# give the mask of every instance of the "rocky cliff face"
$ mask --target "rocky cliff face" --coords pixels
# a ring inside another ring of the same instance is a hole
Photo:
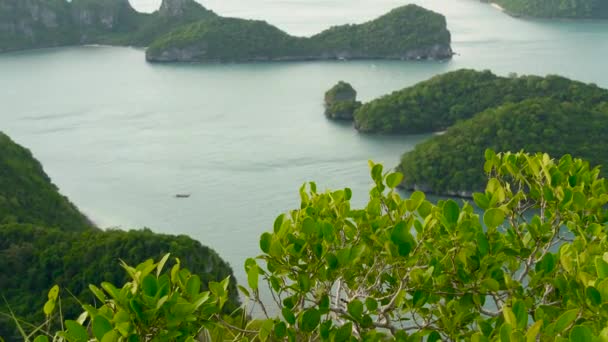
[[[340,120],[353,120],[354,113],[362,104],[356,100],[357,94],[356,90],[348,83],[341,81],[325,93],[324,101],[325,109],[325,114],[329,119]]]
[[[132,8],[128,0],[73,0],[71,6],[71,18],[74,24],[81,28],[91,28],[99,30],[115,31],[122,28],[127,29],[133,26],[134,17],[137,16],[137,12]]]
[[[191,6],[192,0],[163,0],[161,6],[159,10],[160,15],[173,17],[182,16],[185,14],[188,7]]]
[[[0,0],[0,51],[10,50],[12,45],[16,45],[20,48],[23,48],[34,45],[43,44],[50,46],[58,45],[70,39],[65,33],[66,28],[70,26],[67,17],[69,4],[64,0]]]

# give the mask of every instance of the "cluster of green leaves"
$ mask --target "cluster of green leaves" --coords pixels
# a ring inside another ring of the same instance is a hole
[[[608,3],[604,0],[492,0],[499,4],[512,15],[519,16],[537,17],[546,18],[599,18],[604,19],[608,18]]]
[[[54,283],[75,296],[64,296],[62,303],[63,314],[67,317],[76,317],[80,309],[78,301],[91,302],[92,296],[87,284],[106,282],[120,284],[127,281],[127,275],[116,267],[119,258],[132,265],[150,256],[157,258],[168,252],[180,259],[182,265],[194,273],[201,280],[204,290],[209,282],[218,281],[232,276],[232,269],[213,250],[186,236],[175,236],[155,234],[149,230],[127,232],[118,230],[101,231],[92,229],[84,232],[65,232],[59,230],[22,225],[0,225],[0,295],[4,296],[13,312],[25,322],[38,323],[44,320],[43,312],[37,309],[44,305],[43,295]],[[0,335],[11,340],[18,340],[14,326],[7,317],[0,318]],[[228,312],[240,306],[234,280],[228,285],[229,299],[225,307]],[[0,311],[7,313],[9,309],[1,302]]]
[[[347,25],[332,28],[310,38],[294,37],[263,21],[225,18],[218,17],[211,20],[205,20],[177,29],[152,43],[146,53],[148,60],[157,61],[172,61],[184,59],[191,61],[218,61],[223,62],[244,61],[328,59],[345,58],[402,58],[429,57],[434,46],[449,47],[451,38],[446,26],[445,17],[415,5],[408,5],[396,9],[378,19],[359,25]],[[178,49],[185,53],[169,55],[167,53]],[[437,57],[451,57],[451,53]]]
[[[387,133],[408,133],[415,134],[442,131],[461,120],[468,119],[485,110],[497,107],[509,102],[519,102],[530,98],[545,97],[563,101],[592,104],[608,100],[608,91],[591,84],[587,84],[552,75],[546,77],[528,76],[499,77],[488,71],[479,71],[464,69],[439,75],[410,87],[397,91],[365,104],[355,114],[355,127],[362,132]]]
[[[469,203],[459,204],[453,200],[442,200],[434,205],[419,191],[404,199],[395,190],[403,175],[397,173],[382,174],[382,165],[372,165],[372,177],[375,184],[370,193],[370,201],[364,209],[351,209],[349,189],[318,193],[314,183],[301,189],[301,208],[276,218],[273,230],[261,236],[260,244],[263,254],[246,262],[249,286],[253,289],[252,300],[263,305],[258,294],[260,277],[267,281],[274,304],[280,308],[281,316],[267,319],[265,331],[278,340],[367,341],[395,340],[402,341],[578,341],[608,341],[608,185],[587,162],[566,155],[557,162],[545,154],[506,153],[498,155],[488,150],[485,168],[490,178],[485,192],[475,194],[475,204],[484,211],[480,217]]]
[[[509,103],[497,108],[490,109],[449,128],[445,134],[434,137],[419,145],[412,151],[404,154],[397,169],[405,175],[404,187],[422,189],[436,193],[469,197],[471,192],[483,189],[487,180],[482,173],[484,148],[489,148],[499,151],[513,151],[524,150],[532,152],[545,152],[555,155],[571,154],[589,161],[593,165],[608,165],[608,151],[600,142],[608,135],[608,102],[593,106],[582,103],[562,102],[547,98],[538,98],[516,103]]]
[[[0,224],[17,223],[43,224],[49,227],[60,227],[64,230],[76,231],[85,229],[91,225],[88,219],[65,197],[60,194],[57,188],[51,181],[44,171],[40,163],[32,156],[31,152],[15,143],[6,135],[0,132]]]
[[[357,94],[356,90],[348,83],[340,80],[338,83],[325,93],[324,99],[325,105],[325,115],[331,119],[352,120],[354,112],[361,106],[361,102],[356,100]]]
[[[132,8],[128,0],[75,0],[71,1],[61,0],[4,0],[0,5],[0,22],[4,23],[0,29],[0,51],[6,51],[45,47],[86,44],[105,44],[147,46],[155,39],[179,27],[199,20],[216,17],[215,13],[205,8],[193,0],[178,4],[184,8],[179,16],[160,10],[151,14],[139,13]],[[167,7],[166,3],[173,0],[164,0],[163,7]]]
[[[209,282],[209,291],[202,291],[202,282],[200,277],[181,267],[179,258],[168,273],[162,270],[171,255],[167,254],[157,263],[150,259],[134,268],[124,262],[120,263],[130,278],[120,289],[109,282],[101,282],[101,288],[94,285],[88,286],[100,304],[96,307],[86,304],[82,306],[84,312],[75,320],[65,320],[65,329],[55,334],[39,329],[43,333],[34,332],[28,334],[22,329],[27,341],[33,335],[37,334],[36,342],[50,341],[50,339],[71,342],[105,341],[194,341],[205,335],[211,340],[217,340],[216,337],[225,337],[226,329],[220,324],[224,306],[228,300],[228,290],[230,279],[226,278],[220,282]],[[52,317],[57,306],[59,287],[55,286],[50,290],[44,310],[47,317]]]

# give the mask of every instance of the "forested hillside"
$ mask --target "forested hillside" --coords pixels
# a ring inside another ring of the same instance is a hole
[[[512,15],[523,16],[549,18],[569,18],[573,19],[582,18],[588,19],[593,18],[604,19],[608,18],[608,2],[604,0],[488,0],[485,2],[494,2],[500,5]]]
[[[45,293],[55,284],[75,295],[79,300],[90,301],[93,297],[87,287],[89,283],[98,283],[105,281],[120,283],[126,280],[126,273],[118,267],[120,260],[135,263],[150,257],[159,257],[169,252],[200,277],[205,288],[209,281],[220,281],[233,274],[231,268],[213,250],[186,236],[175,236],[156,234],[149,230],[133,230],[128,232],[117,230],[104,231],[92,227],[90,223],[67,198],[61,195],[43,170],[41,165],[28,150],[16,144],[6,134],[0,133],[0,297],[6,298],[8,307],[4,301],[0,302],[0,336],[10,341],[20,341],[11,319],[6,316],[10,309],[19,317],[32,324],[41,323],[44,318],[42,307],[46,299]],[[77,313],[80,307],[76,299],[66,296],[62,301],[62,309],[65,315]],[[230,300],[225,310],[233,310],[239,303],[235,280],[232,276],[230,287]]]
[[[211,20],[204,20],[178,29],[160,38],[151,44],[146,54],[147,60],[160,62],[183,61],[218,61],[222,62],[329,59],[391,59],[448,58],[452,56],[451,39],[444,16],[415,5],[407,5],[394,9],[385,15],[364,24],[336,26],[309,38],[294,37],[263,21],[218,17]]]
[[[436,76],[430,79],[365,104],[354,113],[355,126],[360,132],[381,133],[405,133],[414,134],[443,131],[460,120],[467,119],[484,110],[502,105],[509,102],[515,102],[538,97],[547,97],[562,101],[593,104],[608,100],[608,91],[592,84],[588,84],[553,75],[545,77],[534,76],[508,77],[497,76],[489,71],[479,71],[463,69]]]
[[[0,132],[0,223],[27,223],[59,228],[66,231],[81,231],[93,225],[67,198],[60,194],[57,188],[51,181],[44,171],[42,166],[32,155],[30,151],[16,144],[4,133]]]
[[[608,150],[603,143],[608,135],[608,101],[592,107],[584,103],[561,101],[549,98],[536,98],[517,103],[510,103],[488,110],[449,128],[446,133],[419,145],[411,152],[405,153],[398,168],[404,175],[403,187],[410,189],[415,188],[435,193],[466,196],[470,198],[472,191],[480,191],[485,187],[484,166],[484,149],[490,148],[496,151],[512,151],[547,152],[553,155],[570,154],[575,157],[585,158],[594,166],[602,165],[608,167]],[[607,168],[603,168],[602,172],[605,176]]]

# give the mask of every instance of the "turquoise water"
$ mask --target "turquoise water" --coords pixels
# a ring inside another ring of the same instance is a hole
[[[205,65],[154,65],[145,63],[143,49],[100,47],[66,48],[0,55],[0,129],[33,151],[60,189],[101,227],[149,227],[160,233],[187,234],[216,249],[233,267],[243,281],[242,265],[246,257],[258,255],[258,236],[270,227],[277,214],[298,206],[298,188],[304,181],[315,180],[321,188],[352,187],[356,203],[364,203],[370,184],[367,167],[368,158],[395,167],[401,154],[429,136],[369,136],[357,134],[348,124],[332,123],[323,117],[322,93],[339,80],[351,81],[364,101],[441,73],[461,68],[490,69],[499,74],[518,73],[559,74],[608,87],[608,23],[585,21],[581,22],[520,20],[508,17],[492,7],[471,0],[430,0],[417,3],[446,14],[458,56],[448,62],[329,62]],[[349,0],[331,1],[212,0],[203,3],[223,15],[265,19],[295,35],[308,35],[335,24],[366,21],[408,1]],[[160,2],[140,0],[133,4],[140,10],[152,10]],[[174,199],[175,193],[192,193],[189,199]]]

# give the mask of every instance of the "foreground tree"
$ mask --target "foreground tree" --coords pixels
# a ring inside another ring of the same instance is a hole
[[[471,203],[458,204],[455,200],[428,201],[423,193],[415,192],[405,200],[394,189],[403,180],[400,173],[384,173],[381,165],[370,164],[374,183],[367,206],[361,209],[350,208],[350,189],[320,193],[313,182],[300,189],[301,208],[276,218],[272,231],[261,235],[260,246],[263,254],[245,263],[250,290],[241,287],[242,292],[261,308],[263,319],[249,320],[223,317],[219,314],[226,297],[227,282],[210,284],[210,293],[200,293],[200,283],[186,271],[177,269],[164,277],[160,271],[163,261],[156,265],[150,261],[135,268],[125,267],[134,280],[120,290],[107,285],[92,290],[103,304],[100,310],[85,306],[88,317],[68,324],[66,332],[60,333],[69,341],[87,341],[87,330],[77,326],[91,324],[90,337],[102,341],[189,341],[206,334],[214,340],[365,341],[395,340],[400,341],[608,341],[608,185],[587,162],[566,156],[557,161],[544,154],[507,153],[499,154],[487,150],[485,170],[489,176],[485,193],[474,194],[474,202],[483,213],[478,215]],[[260,279],[269,284],[272,302],[262,302]]]
[[[368,205],[362,209],[350,209],[350,189],[332,192],[318,193],[313,183],[301,190],[302,208],[277,218],[273,232],[262,234],[260,264],[248,259],[246,266],[253,300],[263,305],[258,294],[258,274],[270,284],[274,305],[279,306],[282,316],[274,321],[274,333],[277,338],[287,337],[291,340],[328,340],[332,341],[393,339],[413,341],[426,340],[520,341],[552,340],[592,341],[596,339],[608,340],[608,265],[607,216],[608,189],[604,179],[599,178],[599,169],[590,169],[588,163],[566,156],[555,162],[546,154],[505,153],[501,155],[487,150],[485,169],[489,176],[485,193],[474,194],[474,202],[484,212],[480,217],[469,202],[461,206],[453,200],[443,200],[434,205],[419,191],[404,200],[394,189],[403,180],[399,173],[382,174],[382,165],[371,164],[374,183]]]

